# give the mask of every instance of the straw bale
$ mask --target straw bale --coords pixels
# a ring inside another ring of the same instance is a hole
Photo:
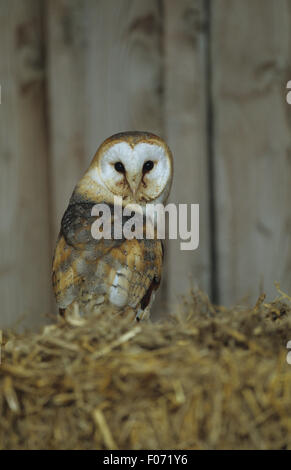
[[[28,332],[21,334],[3,331],[2,363],[0,369],[0,449],[280,449],[291,448],[291,366],[287,362],[287,343],[291,338],[291,316],[290,299],[283,293],[273,302],[267,303],[263,294],[253,308],[238,306],[229,309],[212,305],[203,293],[192,290],[182,304],[178,312],[159,323],[131,323],[128,319],[105,314],[78,320],[60,321],[43,329],[37,333]]]

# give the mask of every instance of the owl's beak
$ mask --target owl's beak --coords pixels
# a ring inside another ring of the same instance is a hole
[[[135,196],[138,190],[140,183],[141,179],[138,174],[134,174],[136,175],[128,175],[127,179],[133,196]]]

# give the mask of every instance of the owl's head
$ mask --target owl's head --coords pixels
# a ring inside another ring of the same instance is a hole
[[[159,137],[153,134],[145,132],[125,132],[114,135],[103,142],[99,148],[88,170],[85,175],[86,180],[90,179],[90,185],[92,189],[96,185],[101,186],[108,196],[109,192],[112,196],[121,196],[128,203],[133,203],[143,204],[151,202],[165,202],[168,196],[172,182],[173,166],[172,154],[166,143]]]

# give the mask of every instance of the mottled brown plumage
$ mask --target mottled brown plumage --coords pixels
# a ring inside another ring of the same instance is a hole
[[[145,133],[125,133],[113,136],[105,141],[98,150],[89,168],[74,190],[67,209],[63,216],[53,262],[53,287],[58,307],[61,312],[68,312],[77,306],[78,313],[89,313],[105,309],[115,314],[128,314],[134,317],[148,316],[150,307],[161,279],[163,255],[162,242],[156,239],[125,239],[95,240],[91,233],[91,227],[97,216],[91,216],[92,207],[98,203],[105,203],[112,208],[111,223],[113,228],[113,196],[122,196],[124,205],[131,203],[137,203],[143,206],[146,202],[165,201],[170,190],[172,169],[172,159],[169,149],[159,137]],[[155,177],[145,175],[139,160],[153,159],[157,151],[156,170],[161,182],[155,181]],[[114,168],[115,161],[124,161],[125,173],[121,176]],[[164,168],[169,172],[169,176],[160,173]],[[146,146],[137,146],[141,143],[146,143]],[[129,217],[123,217],[124,224]],[[130,148],[134,150],[131,155]]]

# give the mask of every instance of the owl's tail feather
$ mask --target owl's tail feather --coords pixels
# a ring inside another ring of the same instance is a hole
[[[113,320],[118,320],[118,317],[127,318],[130,322],[134,322],[146,319],[147,315],[144,315],[144,312],[137,311],[133,308],[128,306],[122,309],[116,309],[116,307],[107,304],[99,305],[89,303],[81,309],[78,301],[74,301],[65,309],[60,309],[60,317],[68,323],[74,326],[80,326],[84,325],[85,321],[85,316],[100,315],[104,315],[108,316],[111,315]]]
[[[61,314],[65,321],[73,326],[80,326],[84,325],[85,321],[85,319],[81,317],[79,309],[79,305],[78,302],[73,302],[73,303],[69,305],[66,309],[59,309],[64,311]]]

